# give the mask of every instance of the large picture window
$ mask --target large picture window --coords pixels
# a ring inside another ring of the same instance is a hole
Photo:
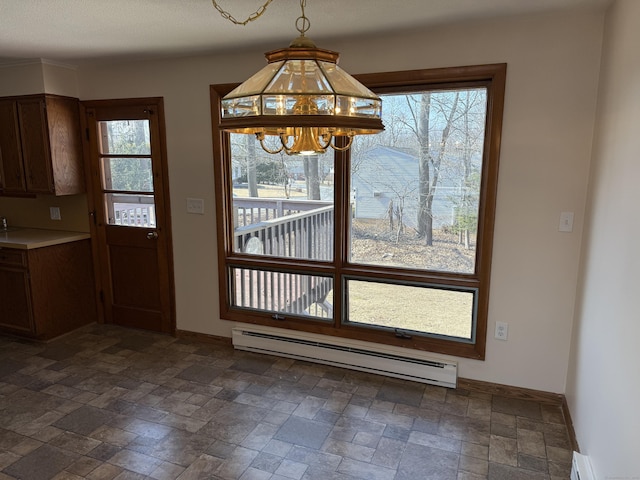
[[[264,153],[254,136],[224,133],[218,129],[220,100],[231,88],[230,84],[211,87],[219,243],[221,318],[359,339],[483,360],[485,349],[493,231],[506,64],[465,67],[362,75],[357,78],[383,98],[384,133],[357,137],[348,151],[309,156]]]

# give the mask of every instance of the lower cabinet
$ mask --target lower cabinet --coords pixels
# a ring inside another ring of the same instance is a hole
[[[0,248],[0,331],[41,340],[47,340],[71,331],[82,326],[96,321],[96,309],[90,240],[84,240],[28,250],[5,248]]]
[[[26,266],[26,255],[20,251],[3,249],[0,253],[0,327],[9,328],[17,333],[28,334],[33,334],[33,317],[31,307],[31,296],[28,272]]]

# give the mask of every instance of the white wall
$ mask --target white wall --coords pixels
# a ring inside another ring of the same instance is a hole
[[[637,52],[640,41],[640,3],[636,0],[616,0],[607,17],[592,171],[589,189],[588,217],[585,230],[582,267],[569,375],[566,394],[582,453],[589,455],[598,479],[625,479],[640,478],[640,416],[638,409],[640,394],[640,315],[638,307],[638,294],[640,290],[640,251],[637,245],[640,238],[639,192],[640,170],[640,57]]]
[[[341,51],[341,66],[351,73],[361,73],[504,62],[508,63],[507,84],[489,322],[491,332],[495,321],[509,322],[509,341],[503,342],[488,338],[486,362],[461,359],[460,374],[464,377],[555,392],[564,392],[569,350],[595,109],[603,22],[603,12],[581,11],[512,19],[498,19],[455,26],[428,29],[381,37],[316,42],[319,46]],[[211,133],[208,85],[243,80],[264,65],[263,51],[284,45],[265,45],[262,50],[233,56],[218,56],[79,67],[78,72],[80,99],[163,96],[165,100],[173,229],[178,329],[230,337],[231,323],[219,320]],[[574,233],[558,233],[560,211],[575,211]],[[204,198],[206,215],[187,215],[185,205],[186,197]]]
[[[75,67],[39,59],[13,64],[0,65],[0,96],[31,95],[29,94],[47,93],[74,97],[78,97],[78,81]]]
[[[44,93],[44,76],[42,68],[42,63],[39,61],[22,62],[24,63],[0,65],[0,96],[26,95],[31,94]]]
[[[75,67],[56,63],[44,60],[42,62],[42,68],[44,84],[44,91],[48,93],[72,97],[78,97],[78,81]]]

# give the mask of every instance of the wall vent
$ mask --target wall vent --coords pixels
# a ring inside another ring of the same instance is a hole
[[[239,327],[231,329],[233,344],[236,349],[285,357],[330,365],[452,388],[456,388],[457,380],[457,363],[429,357],[422,352],[403,348],[332,337],[315,335],[278,329],[255,327]]]
[[[595,480],[591,467],[589,459],[587,456],[579,454],[578,452],[574,452],[573,457],[572,463],[572,467],[570,479],[573,480]]]

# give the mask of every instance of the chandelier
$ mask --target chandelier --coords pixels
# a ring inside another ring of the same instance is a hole
[[[384,128],[381,119],[381,99],[337,65],[339,56],[337,52],[318,48],[305,34],[309,30],[310,22],[304,11],[306,0],[300,0],[301,16],[297,18],[296,25],[299,35],[288,47],[264,53],[268,64],[224,97],[221,102],[221,114],[220,129],[231,133],[254,134],[266,152],[274,154],[284,151],[287,155],[311,155],[324,153],[329,147],[341,151],[349,149],[355,135],[380,133]],[[243,25],[261,16],[269,4],[270,0],[244,22],[240,22],[219,7],[216,0],[212,0],[215,7],[223,16],[234,23]],[[344,137],[344,141],[336,143],[336,137]]]

